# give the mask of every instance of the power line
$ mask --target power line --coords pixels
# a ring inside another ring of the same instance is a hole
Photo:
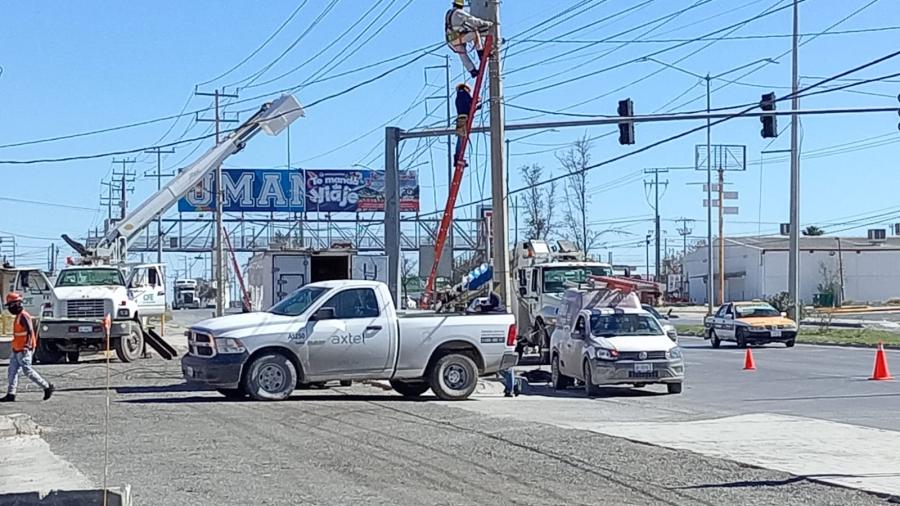
[[[524,39],[520,41],[541,44],[615,44],[628,43],[651,44],[690,42],[694,40],[687,38],[671,38],[665,39],[621,40],[611,39],[589,40],[533,39]],[[900,26],[885,26],[860,29],[855,29],[827,32],[828,31],[800,33],[799,37],[849,35],[854,34],[883,32],[900,30]],[[770,39],[791,38],[793,34],[759,34],[757,35],[728,36],[709,38],[705,40],[718,41],[737,41],[746,40],[750,41]]]
[[[72,204],[65,204],[17,198],[0,196],[0,201],[14,202],[42,206],[89,211],[95,212],[101,209],[98,207],[91,208],[91,207],[80,206]]]

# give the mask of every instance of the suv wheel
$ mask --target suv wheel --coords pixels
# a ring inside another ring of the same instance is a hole
[[[277,353],[260,355],[249,365],[244,381],[244,389],[254,400],[270,401],[283,400],[289,397],[297,384],[297,370],[291,361],[284,355]]]

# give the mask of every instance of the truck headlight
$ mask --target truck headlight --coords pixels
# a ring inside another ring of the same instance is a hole
[[[608,360],[610,361],[617,360],[619,356],[619,352],[616,350],[607,349],[603,348],[597,348],[595,352],[596,353],[595,357],[600,360]]]
[[[681,348],[676,346],[671,349],[667,352],[667,357],[670,359],[682,359],[683,357]]]
[[[121,308],[117,310],[116,317],[122,319],[126,319],[130,317],[130,310],[126,308]]]
[[[224,354],[236,354],[245,352],[247,350],[241,341],[242,340],[230,338],[216,338],[215,341],[216,349],[217,353]]]

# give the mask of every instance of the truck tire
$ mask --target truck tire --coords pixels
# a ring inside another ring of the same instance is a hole
[[[63,363],[66,357],[66,353],[59,349],[54,343],[46,341],[40,341],[34,357],[36,363],[41,364],[56,364]]]
[[[129,363],[137,360],[140,358],[144,348],[144,340],[143,331],[139,323],[134,322],[131,327],[130,335],[120,337],[115,340],[115,348],[116,354],[119,360],[124,363]]]
[[[551,382],[554,389],[559,390],[564,390],[572,385],[572,378],[566,376],[561,373],[559,367],[559,359],[558,355],[553,355],[551,363]]]
[[[279,353],[270,353],[255,358],[248,368],[244,381],[244,389],[254,400],[265,401],[280,401],[288,398],[297,384],[298,374],[294,364],[285,356]]]
[[[584,378],[585,392],[587,397],[591,398],[595,397],[599,395],[599,387],[593,384],[591,368],[587,359],[583,363],[583,372]]]
[[[429,385],[436,396],[441,399],[453,401],[466,399],[472,394],[477,386],[478,370],[473,360],[466,355],[452,353],[440,357],[434,364],[428,373]]]
[[[418,397],[425,393],[430,387],[425,381],[410,381],[390,380],[391,387],[398,393],[405,397]]]

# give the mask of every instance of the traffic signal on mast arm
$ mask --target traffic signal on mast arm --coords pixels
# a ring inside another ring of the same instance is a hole
[[[775,138],[778,136],[777,117],[775,114],[763,114],[760,118],[762,125],[761,134],[763,138]],[[760,106],[763,111],[776,111],[776,96],[774,92],[770,92],[761,96]]]
[[[619,141],[620,145],[630,145],[635,143],[635,136],[634,121],[624,121],[618,123],[619,133]],[[634,116],[633,101],[629,98],[618,102],[618,115],[622,117],[630,117]]]

